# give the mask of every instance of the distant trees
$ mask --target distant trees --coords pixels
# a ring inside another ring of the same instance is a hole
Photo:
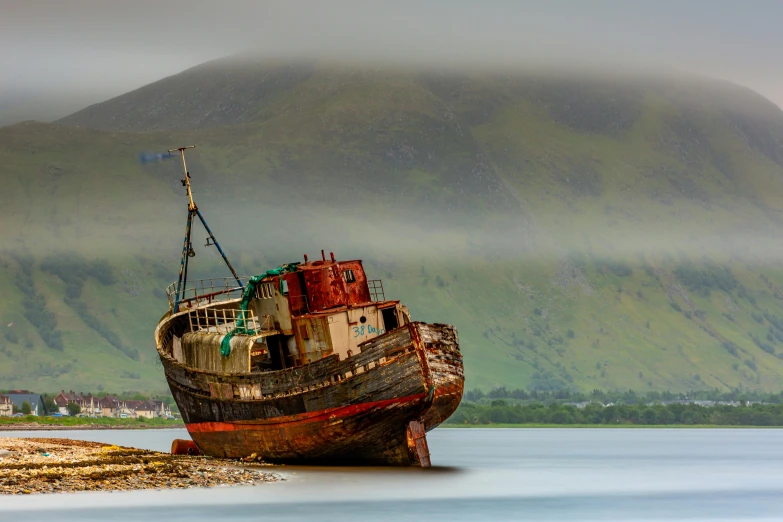
[[[23,401],[21,408],[21,412],[25,415],[30,415],[32,412],[31,406],[28,401]]]
[[[508,404],[505,400],[493,399],[489,404],[480,404],[464,401],[453,416],[445,422],[453,424],[498,424],[502,423],[515,424],[588,424],[599,425],[603,424],[660,425],[685,425],[704,424],[734,426],[783,426],[783,404],[757,404],[741,406],[722,405],[708,406],[676,403],[668,404],[621,404],[606,406],[593,402],[580,409],[574,405],[553,403],[546,407],[543,403],[521,404]]]
[[[630,265],[624,261],[615,259],[601,258],[595,259],[596,270],[600,273],[610,272],[619,277],[627,277],[632,275],[633,271]]]
[[[648,424],[652,425],[675,424],[712,424],[732,426],[783,426],[783,393],[768,393],[739,390],[726,391],[714,390],[694,390],[687,393],[658,392],[653,391],[642,394],[632,391],[604,391],[597,389],[587,393],[571,389],[562,389],[549,391],[529,389],[512,389],[500,386],[487,392],[478,389],[465,391],[462,403],[455,413],[447,422],[461,424],[488,424],[499,423],[522,424],[538,423],[545,424]],[[732,402],[736,405],[725,404],[702,405],[687,401]],[[745,364],[752,368],[756,366],[754,362],[746,359]]]
[[[117,282],[111,266],[106,260],[99,259],[88,261],[79,255],[72,253],[60,253],[47,257],[41,264],[42,269],[58,276],[66,285],[66,297],[73,299],[81,297],[83,286],[86,280],[91,277],[104,285],[111,285]]]
[[[571,389],[561,389],[550,391],[527,389],[511,389],[500,385],[488,392],[478,389],[466,390],[464,394],[464,401],[475,402],[482,402],[488,399],[504,399],[530,401],[536,403],[567,402],[642,404],[691,400],[716,401],[758,402],[768,404],[783,404],[783,392],[773,394],[761,392],[736,389],[730,391],[716,390],[694,390],[684,393],[650,391],[642,394],[630,390],[624,391],[605,391],[598,389],[587,392]]]
[[[738,357],[738,348],[736,344],[731,341],[726,340],[722,344],[723,348],[729,353],[733,356]]]
[[[748,331],[748,334],[756,345],[764,351],[773,355],[775,354],[775,348],[768,344],[763,342],[759,337]]]
[[[535,391],[553,392],[552,391],[568,389],[569,388],[569,384],[565,382],[557,375],[549,371],[543,370],[539,370],[532,374],[530,381],[529,389]]]
[[[705,262],[703,267],[698,267],[689,261],[683,261],[674,271],[675,276],[691,291],[697,292],[704,297],[708,297],[712,290],[721,290],[728,293],[739,286],[739,283],[728,267],[721,267],[713,263]]]
[[[125,345],[117,334],[108,327],[90,312],[86,304],[81,299],[84,284],[90,277],[105,285],[111,285],[117,282],[111,266],[106,260],[99,259],[88,261],[78,254],[70,253],[59,253],[59,254],[47,257],[41,264],[41,268],[59,277],[66,285],[64,302],[71,307],[86,325],[98,333],[111,345],[132,359],[139,360],[139,353],[134,347]]]
[[[59,411],[59,409],[54,401],[53,397],[46,395],[42,396],[43,402],[43,407],[44,413],[49,414],[55,413]]]
[[[55,315],[47,309],[45,299],[43,295],[34,291],[34,287],[30,287],[31,293],[26,294],[22,302],[23,308],[23,315],[36,329],[39,335],[46,345],[58,351],[63,351],[64,347],[61,335],[61,331],[57,328],[57,323]]]
[[[46,308],[46,302],[44,296],[36,291],[32,270],[35,260],[32,255],[19,253],[12,254],[19,266],[19,271],[16,276],[15,283],[24,296],[22,302],[23,315],[36,329],[39,335],[46,345],[58,351],[63,351],[64,347],[61,336],[61,332],[57,327],[56,316]]]
[[[73,309],[86,325],[102,336],[111,345],[133,360],[139,360],[139,355],[135,347],[125,345],[116,333],[109,328],[88,310],[87,306],[83,301],[75,299],[71,299],[66,296],[63,300]]]
[[[74,416],[79,415],[77,414],[81,413],[81,408],[77,403],[73,402],[69,402],[66,407],[67,411],[68,411],[69,415]]]

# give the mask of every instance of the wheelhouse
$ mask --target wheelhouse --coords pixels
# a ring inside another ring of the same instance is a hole
[[[188,327],[181,337],[174,339],[173,357],[197,369],[235,373],[278,370],[309,364],[332,355],[343,360],[361,352],[364,343],[411,322],[408,308],[396,300],[386,300],[381,280],[368,280],[361,260],[337,261],[332,253],[328,259],[322,250],[321,259],[310,261],[306,255],[303,263],[290,264],[256,282],[250,299],[243,310],[236,287],[214,292],[214,284],[200,291],[196,290],[180,303],[179,309],[188,316]],[[229,334],[230,350],[219,351]],[[241,334],[235,334],[238,325],[242,325]],[[234,298],[221,301],[226,295]]]

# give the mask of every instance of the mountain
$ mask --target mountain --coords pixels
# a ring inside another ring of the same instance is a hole
[[[43,86],[36,89],[21,90],[10,88],[0,88],[0,126],[5,126],[31,119],[50,122],[68,115],[99,100],[108,99],[111,95],[104,93],[87,93],[64,90],[59,86],[55,87]]]
[[[778,391],[783,369],[783,277],[779,229],[783,207],[783,114],[775,105],[743,87],[706,79],[674,76],[610,77],[544,74],[367,69],[313,62],[269,64],[234,58],[210,62],[77,112],[53,124],[30,122],[0,128],[1,179],[0,280],[4,298],[0,304],[0,387],[158,390],[165,386],[152,346],[152,329],[167,305],[161,289],[176,277],[186,209],[178,161],[141,165],[137,154],[196,143],[187,160],[198,204],[240,273],[251,275],[324,248],[343,258],[362,257],[371,276],[383,278],[387,297],[403,299],[420,319],[453,323],[460,330],[469,387],[656,389],[746,388]],[[214,249],[198,246],[196,276],[227,275]]]

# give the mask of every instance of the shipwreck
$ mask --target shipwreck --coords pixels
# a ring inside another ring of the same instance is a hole
[[[200,452],[213,457],[240,458],[256,457],[268,462],[315,464],[431,466],[426,434],[447,419],[460,404],[464,382],[463,363],[455,327],[445,324],[428,324],[412,320],[409,310],[401,301],[386,299],[381,280],[369,280],[360,260],[341,261],[321,250],[320,258],[290,263],[249,278],[239,278],[193,200],[184,147],[168,153],[181,156],[188,204],[188,215],[178,281],[167,288],[169,308],[155,329],[155,342],[167,381],[193,442]],[[194,218],[199,218],[209,235],[207,245],[217,247],[233,277],[188,282],[188,263],[194,254],[191,236]]]

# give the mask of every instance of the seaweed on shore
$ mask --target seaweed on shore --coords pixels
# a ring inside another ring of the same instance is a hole
[[[0,438],[0,494],[23,494],[86,491],[115,491],[122,490],[209,487],[239,484],[249,485],[282,480],[278,474],[237,466],[232,462],[198,456],[185,456],[69,439]]]

